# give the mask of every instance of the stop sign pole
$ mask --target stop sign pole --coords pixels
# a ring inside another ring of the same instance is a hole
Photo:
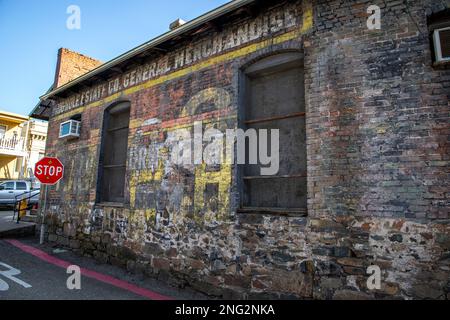
[[[60,181],[63,177],[64,173],[64,166],[58,158],[50,157],[45,157],[36,163],[34,172],[35,176],[44,187],[45,188],[44,195],[44,204],[41,213],[42,219],[40,231],[40,244],[44,244],[45,225],[44,227],[45,219],[45,213],[47,205],[47,185],[54,185]]]

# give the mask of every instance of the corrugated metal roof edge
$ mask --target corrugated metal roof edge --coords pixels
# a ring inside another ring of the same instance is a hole
[[[36,113],[37,109],[41,106],[42,101],[41,99],[29,114],[29,117],[39,119],[39,117]],[[46,94],[50,93],[53,89],[53,84],[46,92]],[[46,116],[45,119],[46,120],[48,120]]]
[[[147,50],[173,38],[191,30],[203,24],[239,8],[247,4],[254,2],[256,0],[234,0],[198,17],[175,29],[167,32],[133,49],[113,59],[64,85],[49,92],[40,97],[41,100],[45,100],[57,94],[62,92],[79,83],[92,77],[97,74],[107,70],[122,62],[127,60]]]

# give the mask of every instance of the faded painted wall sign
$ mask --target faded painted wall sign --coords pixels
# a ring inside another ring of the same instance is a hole
[[[53,111],[54,116],[64,113],[73,109],[99,100],[126,89],[194,63],[248,43],[296,26],[301,25],[302,16],[302,8],[297,5],[291,5],[281,8],[275,9],[264,15],[249,20],[245,22],[226,29],[221,32],[217,32],[212,36],[200,41],[196,42],[189,46],[164,56],[157,60],[140,66],[116,78],[93,87],[62,101]],[[310,24],[309,20],[303,20],[303,24]]]
[[[149,209],[148,216],[154,216],[157,209],[164,206],[158,205],[157,199],[162,200],[166,191],[168,194],[167,199],[173,206],[176,213],[184,208],[193,208],[197,215],[205,206],[205,190],[212,185],[216,186],[216,192],[213,200],[218,203],[216,218],[225,216],[229,206],[229,191],[231,184],[231,164],[221,164],[219,170],[211,171],[201,162],[195,166],[187,166],[182,168],[192,176],[194,187],[191,194],[187,194],[183,187],[170,189],[165,188],[165,178],[175,171],[180,170],[181,166],[177,166],[171,161],[170,155],[176,145],[180,143],[179,131],[186,130],[190,131],[195,123],[188,123],[180,129],[177,125],[163,129],[167,131],[167,141],[151,141],[149,145],[136,144],[131,153],[131,165],[134,171],[131,177],[130,186],[130,201],[133,208]],[[225,89],[212,87],[200,91],[191,97],[182,109],[180,114],[181,118],[192,116],[200,112],[199,107],[206,103],[212,106],[210,112],[228,108],[231,104],[231,94]],[[214,123],[221,120],[210,120]],[[215,218],[211,216],[204,219]]]

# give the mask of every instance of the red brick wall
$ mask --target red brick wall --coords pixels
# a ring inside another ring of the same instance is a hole
[[[77,78],[94,69],[102,64],[102,62],[81,54],[68,49],[62,48],[58,52],[58,56],[57,67],[55,75],[55,82],[54,87],[56,88],[61,86]]]

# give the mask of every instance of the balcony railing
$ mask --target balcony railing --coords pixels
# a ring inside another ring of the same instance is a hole
[[[0,153],[15,154],[19,154],[25,152],[24,143],[24,139],[20,138],[10,138],[2,137],[4,138],[0,138]]]

